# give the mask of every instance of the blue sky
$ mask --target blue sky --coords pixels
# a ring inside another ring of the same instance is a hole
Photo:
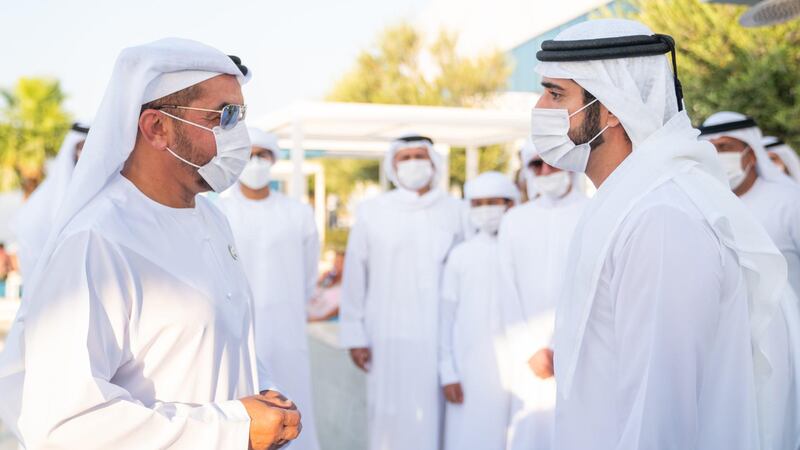
[[[244,88],[249,110],[254,117],[297,100],[321,98],[353,63],[358,52],[372,43],[377,33],[386,26],[404,20],[414,21],[430,0],[284,0],[280,1],[230,0],[105,0],[23,0],[0,2],[0,62],[0,87],[9,88],[20,76],[51,76],[60,79],[69,97],[66,107],[80,119],[91,120],[101,99],[116,56],[122,48],[170,36],[195,39],[214,46],[227,53],[239,55],[254,72],[254,79]]]

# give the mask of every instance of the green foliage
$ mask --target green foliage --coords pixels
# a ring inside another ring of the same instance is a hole
[[[490,145],[492,146],[482,147],[479,152],[479,173],[487,171],[497,171],[504,172],[507,168],[510,161],[510,156],[503,145]],[[457,186],[462,188],[466,180],[466,150],[462,148],[451,149],[450,162],[450,186]]]
[[[342,199],[347,199],[356,185],[360,181],[374,181],[379,179],[379,162],[374,160],[354,159],[322,159],[321,162],[325,170],[325,176],[326,192],[337,195]]]
[[[410,25],[404,23],[386,29],[378,38],[375,48],[362,51],[358,57],[355,66],[336,83],[327,99],[335,101],[392,104],[450,106],[477,106],[505,85],[510,72],[510,67],[503,52],[497,51],[471,59],[456,54],[458,39],[456,34],[442,31],[427,51],[431,58],[433,78],[426,77],[421,67],[421,61],[426,49],[423,45],[424,37]]]
[[[65,96],[58,81],[44,78],[21,78],[12,90],[0,90],[5,103],[0,113],[0,192],[22,186],[28,191],[33,189],[42,177],[42,170],[45,159],[56,154],[64,137],[70,126],[71,118],[62,106]]]
[[[746,29],[737,22],[745,7],[705,3],[699,0],[632,0],[633,12],[625,15],[648,25],[654,32],[668,34],[675,38],[678,48],[678,72],[683,85],[687,110],[697,124],[713,113],[722,110],[736,111],[755,117],[765,134],[780,136],[795,148],[800,148],[800,23],[797,19],[781,25]]]
[[[479,106],[506,84],[511,68],[504,53],[496,51],[472,58],[463,57],[457,53],[458,35],[442,31],[433,44],[427,49],[423,46],[424,37],[410,25],[403,23],[385,30],[378,38],[375,47],[361,52],[353,68],[337,82],[327,99],[334,101],[393,104],[470,107]],[[377,180],[377,163],[364,161],[346,161],[334,160],[325,163],[329,191],[346,198],[355,181],[368,179]],[[508,162],[502,147],[495,146],[482,150],[481,170],[503,170]],[[465,149],[453,148],[450,155],[451,184],[462,186],[464,181]],[[430,58],[429,76],[425,76],[420,64],[426,53]]]
[[[349,230],[345,228],[336,228],[326,231],[325,238],[325,249],[340,253],[345,252],[347,245]]]

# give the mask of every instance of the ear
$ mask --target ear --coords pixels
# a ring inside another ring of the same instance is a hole
[[[616,127],[621,125],[619,118],[610,111],[603,106],[604,109],[606,109],[607,115],[606,121],[606,125],[612,128]]]
[[[156,110],[151,109],[147,109],[140,115],[138,125],[140,134],[143,140],[148,143],[151,147],[161,150],[165,149],[169,144],[169,137],[171,134],[171,124],[167,124],[166,118],[163,114]]]

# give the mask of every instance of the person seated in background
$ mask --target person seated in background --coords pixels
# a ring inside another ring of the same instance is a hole
[[[333,266],[331,269],[322,274],[317,283],[317,288],[307,307],[308,320],[311,322],[318,322],[332,320],[337,318],[339,313],[342,275],[344,264],[344,252],[337,251],[334,257]]]

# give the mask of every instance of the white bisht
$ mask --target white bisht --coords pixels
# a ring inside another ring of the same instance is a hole
[[[252,342],[251,294],[241,265],[236,259],[233,237],[224,216],[205,199],[198,197],[194,208],[174,209],[152,201],[119,173],[135,144],[141,105],[219,74],[234,74],[242,84],[248,79],[227,55],[197,42],[177,39],[167,39],[122,51],[50,233],[47,244],[27,282],[25,297],[0,359],[0,416],[27,448],[137,449],[174,448],[196,449],[247,448],[249,437],[249,416],[238,399],[269,385],[258,382]]]
[[[21,273],[25,276],[30,274],[39,255],[45,246],[50,230],[70,181],[76,162],[76,152],[78,144],[85,140],[87,136],[86,130],[73,126],[64,139],[57,155],[47,172],[46,177],[39,187],[34,191],[10,223],[18,245],[17,255]]]
[[[463,404],[446,403],[444,444],[446,450],[476,449],[489,450],[505,450],[509,402],[510,398],[506,383],[506,376],[503,372],[508,352],[505,340],[497,277],[497,236],[482,231],[473,237],[455,247],[448,258],[443,277],[440,313],[440,382],[442,386],[460,382],[464,396]],[[495,172],[486,172],[465,184],[465,197],[469,200],[476,198],[506,198],[515,202],[519,200],[519,192],[508,176]]]
[[[422,196],[403,189],[396,189],[365,202],[358,208],[355,223],[350,232],[343,275],[341,314],[341,344],[347,348],[369,347],[372,351],[372,363],[367,377],[368,439],[371,450],[438,450],[440,444],[441,404],[443,400],[439,385],[437,348],[440,280],[445,262],[452,247],[463,239],[464,204],[436,187]],[[436,170],[433,187],[441,175],[442,159],[428,143],[420,142],[394,142],[385,160],[385,169],[390,180],[398,184],[392,161],[394,153],[405,145],[414,147],[427,146]]]
[[[632,143],[633,151],[598,189],[577,226],[567,262],[571,276],[557,311],[555,337],[555,371],[558,385],[555,444],[558,449],[718,448],[761,449],[757,394],[770,377],[785,377],[787,373],[776,373],[764,356],[768,328],[780,310],[779,304],[786,285],[786,263],[766,233],[729,189],[727,179],[711,144],[699,141],[686,113],[678,111],[672,72],[663,55],[578,62],[543,62],[536,69],[542,76],[574,80],[619,118]],[[653,34],[644,25],[624,20],[598,20],[576,25],[560,33],[555,40],[579,40]]]
[[[571,186],[567,193],[557,199],[533,190],[535,175],[527,166],[538,154],[531,143],[527,143],[522,150],[523,169],[529,185],[529,196],[534,199],[509,211],[503,221],[499,236],[500,295],[504,313],[504,327],[513,353],[509,361],[509,383],[512,394],[507,450],[551,449],[553,432],[556,395],[555,379],[540,380],[531,370],[528,361],[537,351],[552,346],[555,312],[563,282],[571,272],[566,263],[568,250],[574,230],[588,200],[580,188],[580,174],[570,174]]]
[[[254,311],[255,346],[259,373],[279,386],[282,393],[292,400],[303,414],[303,432],[292,444],[292,449],[314,450],[319,448],[316,432],[313,409],[308,341],[306,333],[306,304],[315,290],[319,257],[319,239],[312,211],[309,206],[273,190],[265,200],[254,200],[245,198],[238,184],[226,192],[219,201],[219,206],[228,218],[237,246],[239,259],[249,280],[253,295]],[[260,144],[253,139],[253,145]]]

